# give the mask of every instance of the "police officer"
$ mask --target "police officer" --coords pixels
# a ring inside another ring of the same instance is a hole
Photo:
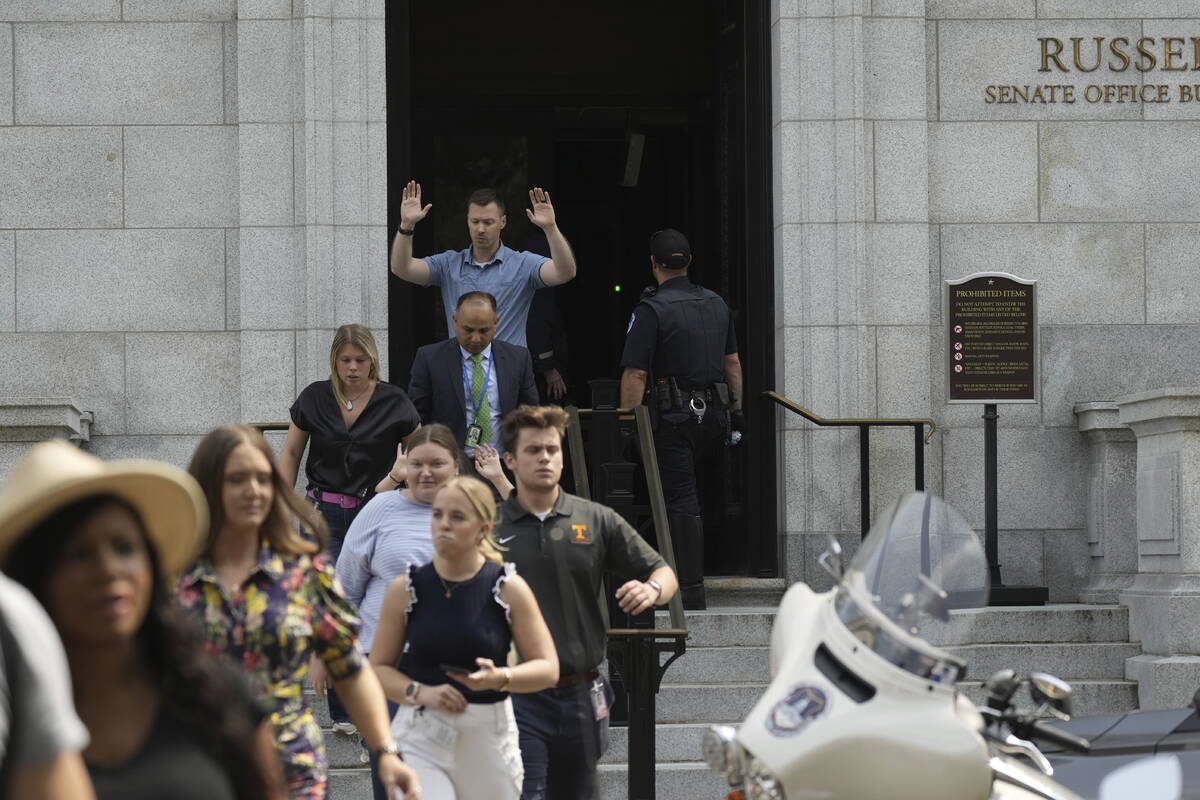
[[[723,441],[737,442],[744,430],[744,416],[741,410],[742,376],[731,312],[722,297],[690,282],[687,271],[693,257],[685,235],[668,228],[651,236],[651,268],[658,287],[645,293],[631,316],[622,359],[621,406],[628,408],[646,402],[657,416],[655,444],[685,609],[705,609],[703,578],[703,526],[696,484],[696,464],[707,455],[715,454]]]

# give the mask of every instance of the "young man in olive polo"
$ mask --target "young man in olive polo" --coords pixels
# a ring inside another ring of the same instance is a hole
[[[558,485],[563,466],[562,441],[568,418],[560,407],[520,405],[505,417],[501,427],[506,464],[515,476],[516,489],[500,507],[496,537],[505,555],[532,588],[553,637],[560,662],[559,686],[536,693],[512,695],[524,766],[523,800],[589,800],[595,796],[596,763],[608,744],[608,707],[613,695],[598,667],[605,657],[606,635],[600,593],[603,573],[612,572],[626,581],[614,593],[622,610],[634,614],[667,602],[677,589],[676,575],[660,556],[613,509],[563,492]]]

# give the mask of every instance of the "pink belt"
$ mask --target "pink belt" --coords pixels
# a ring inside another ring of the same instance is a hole
[[[307,497],[323,502],[335,503],[344,509],[356,508],[364,502],[362,498],[352,495],[338,493],[315,489],[309,489],[307,492]]]

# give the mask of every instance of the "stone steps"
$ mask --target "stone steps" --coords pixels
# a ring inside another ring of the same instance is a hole
[[[717,577],[704,579],[707,604],[714,608],[725,609],[743,607],[762,607],[773,608],[777,607],[788,586],[786,579],[768,579],[737,577]]]
[[[661,723],[656,726],[655,747],[657,764],[693,762],[701,758],[701,743],[704,732],[710,727],[710,723]],[[629,735],[627,727],[611,727],[610,732],[610,748],[600,761],[606,764],[624,764],[627,760]]]
[[[1043,643],[1008,644],[983,644],[956,646],[947,649],[966,660],[968,665],[968,679],[982,681],[999,669],[1010,668],[1021,674],[1037,671],[1050,673],[1069,681],[1105,679],[1121,680],[1125,678],[1125,659],[1141,654],[1140,646],[1135,643],[1108,642],[1055,644]]]
[[[1015,643],[1071,643],[1094,642],[1108,643],[1129,641],[1128,609],[1120,606],[1071,604],[1059,604],[1036,607],[1017,606],[998,608],[954,610],[948,623],[925,621],[921,628],[923,638],[937,645],[949,647],[958,645]]]

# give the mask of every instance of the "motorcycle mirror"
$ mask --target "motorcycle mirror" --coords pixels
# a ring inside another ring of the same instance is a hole
[[[1099,800],[1120,800],[1124,798],[1137,797],[1146,800],[1178,800],[1182,795],[1183,778],[1180,760],[1174,755],[1159,755],[1135,761],[1115,770],[1103,779],[1099,788]]]
[[[838,581],[841,580],[844,574],[844,569],[842,561],[842,547],[836,538],[831,535],[829,538],[829,548],[818,557],[818,562],[823,569]]]
[[[1003,711],[1010,707],[1013,697],[1021,684],[1021,680],[1017,678],[1016,673],[1011,669],[1003,669],[996,672],[985,682],[984,687],[987,694],[987,703],[988,707],[999,711]]]
[[[1073,705],[1073,691],[1069,684],[1055,676],[1044,673],[1030,673],[1030,692],[1034,702],[1040,706],[1044,706],[1054,715],[1064,719],[1069,719],[1072,713]]]

